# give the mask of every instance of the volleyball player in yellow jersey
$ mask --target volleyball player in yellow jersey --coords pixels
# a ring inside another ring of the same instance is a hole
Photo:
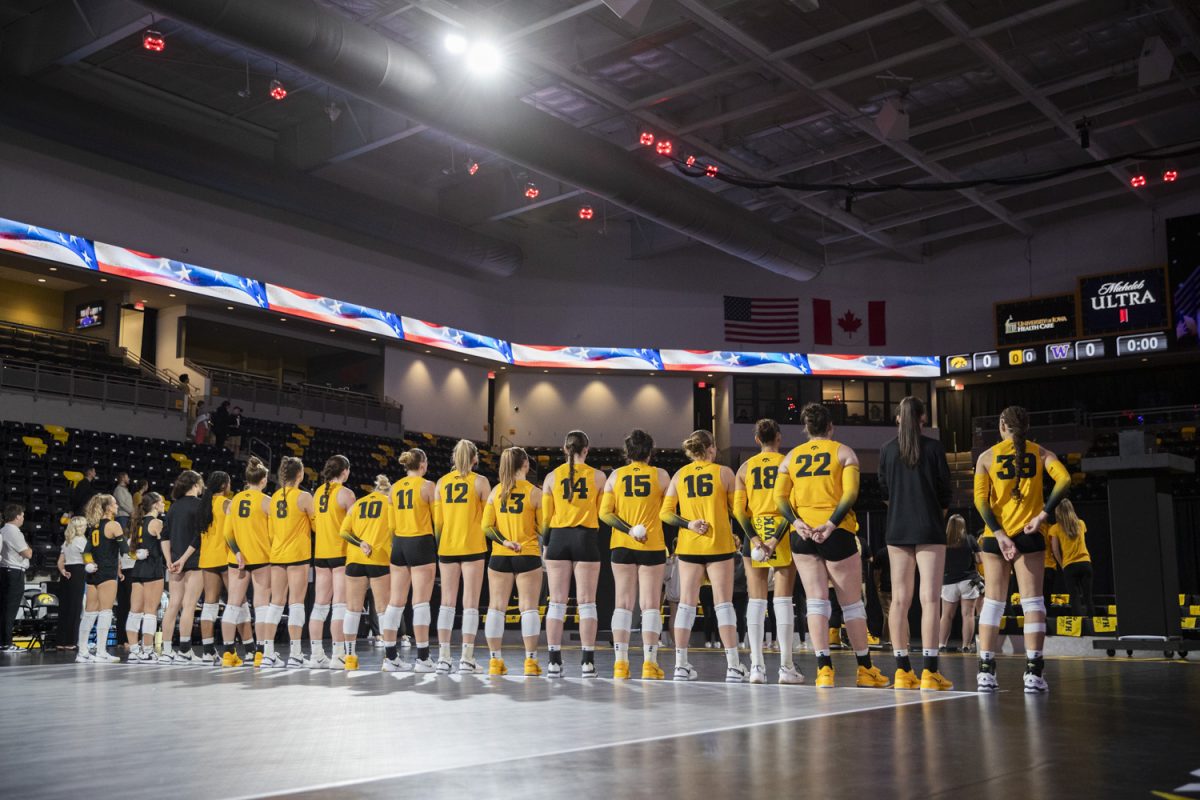
[[[856,537],[857,523],[853,508],[859,489],[859,463],[854,450],[831,439],[834,428],[828,407],[812,402],[801,411],[809,441],[792,449],[781,463],[774,491],[777,507],[791,527],[790,547],[805,593],[808,626],[819,668],[814,685],[818,688],[833,688],[834,674],[829,648],[830,583],[836,591],[847,631],[858,662],[856,680],[858,687],[886,687],[889,681],[871,662],[867,636],[866,616],[861,593],[862,574]]]
[[[359,621],[363,613],[365,596],[369,585],[376,609],[387,608],[389,600],[389,554],[394,528],[394,515],[388,494],[391,481],[384,475],[377,475],[372,492],[357,500],[346,515],[342,523],[341,535],[351,546],[347,548],[345,573],[347,610],[343,622],[343,669],[349,671],[358,669],[359,660],[355,651]],[[393,671],[385,661],[382,667],[384,671]]]
[[[203,649],[201,663],[211,664],[215,661],[214,628],[218,613],[221,593],[228,583],[227,567],[229,552],[224,536],[226,508],[230,494],[230,476],[222,471],[214,471],[207,477],[202,501],[208,504],[211,516],[210,521],[201,535],[199,566],[203,576],[203,602],[201,607],[200,622]]]
[[[628,679],[630,675],[628,656],[635,600],[642,610],[641,627],[644,655],[642,679],[659,680],[665,676],[656,660],[662,628],[661,604],[666,558],[666,546],[659,514],[662,498],[671,479],[665,470],[649,465],[654,446],[653,438],[643,430],[635,429],[623,441],[628,464],[613,471],[605,485],[599,518],[612,528],[610,546],[615,588],[615,604],[611,625],[616,655],[614,679]]]
[[[505,618],[514,583],[517,589],[522,636],[525,647],[524,675],[538,677],[542,673],[537,658],[537,644],[540,633],[538,606],[542,581],[541,551],[538,538],[541,525],[541,490],[527,480],[530,461],[526,451],[518,447],[509,447],[501,454],[499,469],[500,484],[491,491],[484,512],[483,525],[486,535],[493,542],[488,572],[489,595],[485,631],[490,653],[488,675],[507,675],[502,653]]]
[[[1048,692],[1048,686],[1042,675],[1046,609],[1042,591],[1045,539],[1039,529],[1066,495],[1070,485],[1070,475],[1053,453],[1027,440],[1029,425],[1028,411],[1015,405],[1003,410],[999,422],[1000,442],[983,452],[977,461],[974,484],[974,501],[986,527],[980,543],[985,567],[985,598],[979,621],[980,668],[976,679],[979,692],[998,690],[994,658],[1011,572],[1015,570],[1024,617],[1024,635],[1027,658],[1024,687],[1026,693]],[[1049,498],[1043,503],[1043,476],[1048,473],[1055,483]]]
[[[749,683],[766,684],[766,666],[763,649],[770,567],[775,569],[773,609],[780,652],[779,684],[802,684],[805,678],[794,666],[792,645],[795,621],[793,591],[796,574],[792,567],[791,550],[783,536],[788,533],[787,523],[779,512],[774,494],[779,466],[785,458],[780,451],[781,433],[778,423],[769,418],[757,421],[755,439],[762,451],[741,464],[735,478],[734,516],[744,533],[742,553],[749,595],[746,617],[747,636],[751,652]]]
[[[392,485],[391,497],[395,526],[390,555],[390,597],[392,602],[381,620],[381,626],[396,632],[402,621],[405,602],[412,590],[412,624],[417,656],[410,668],[417,673],[434,673],[435,666],[429,657],[430,600],[436,576],[437,546],[433,528],[432,505],[435,499],[435,484],[424,477],[428,468],[427,456],[422,450],[415,448],[402,453],[399,460],[407,475]],[[398,653],[390,652],[385,656],[399,668]]]
[[[546,624],[548,651],[547,677],[561,677],[563,670],[561,650],[564,623],[572,575],[575,579],[581,649],[581,675],[585,678],[595,678],[594,650],[598,626],[596,591],[600,568],[599,531],[599,507],[606,476],[600,470],[587,467],[586,462],[590,442],[583,431],[575,430],[566,435],[563,450],[568,460],[545,477],[542,498],[542,523],[545,542],[544,560],[547,572],[549,597]]]
[[[288,629],[290,642],[289,655],[286,663],[269,663],[265,666],[303,667],[302,638],[305,620],[305,597],[307,590],[308,572],[312,556],[312,520],[315,510],[312,494],[298,489],[305,472],[301,459],[286,455],[281,461],[278,476],[279,489],[271,496],[270,532],[271,544],[271,599],[266,661],[280,660],[272,653],[276,630],[286,603],[289,617]]]
[[[355,499],[353,491],[346,486],[350,473],[350,462],[344,455],[332,455],[325,463],[321,473],[323,482],[314,494],[315,514],[313,522],[314,538],[314,603],[309,619],[310,656],[305,665],[310,668],[327,668],[340,669],[342,656],[342,621],[346,610],[345,593],[345,563],[346,543],[340,534],[342,522]],[[330,631],[332,660],[325,655],[323,647],[325,619],[330,619]]]
[[[460,583],[462,590],[462,648],[458,670],[463,675],[480,671],[473,653],[479,622],[479,602],[484,574],[487,545],[482,526],[483,509],[491,489],[487,479],[473,471],[478,462],[478,450],[474,442],[464,439],[456,444],[452,454],[454,469],[436,483],[433,510],[435,534],[438,538],[439,575],[441,588],[441,603],[438,616],[439,658],[436,666],[437,672],[448,673],[451,668],[451,638]]]
[[[660,513],[661,522],[679,527],[675,553],[679,561],[680,601],[673,627],[676,647],[675,680],[695,680],[699,675],[688,660],[688,646],[695,619],[700,587],[706,575],[711,583],[719,633],[727,658],[726,681],[740,683],[747,679],[748,671],[740,662],[737,645],[736,613],[732,603],[734,564],[739,549],[729,520],[735,497],[736,476],[729,468],[712,462],[717,452],[710,432],[699,430],[692,433],[682,446],[692,462],[675,473],[665,493]]]
[[[246,488],[231,498],[226,519],[226,541],[235,559],[235,564],[240,574],[248,571],[254,594],[254,625],[257,642],[253,663],[256,668],[263,664],[267,640],[266,629],[271,594],[269,517],[270,499],[264,492],[269,475],[266,465],[255,456],[248,460],[244,475]],[[240,616],[231,611],[231,607],[239,607],[245,600],[246,581],[231,582],[225,613],[222,619],[224,649],[222,667],[239,667],[242,662],[236,655],[234,648],[236,629]]]

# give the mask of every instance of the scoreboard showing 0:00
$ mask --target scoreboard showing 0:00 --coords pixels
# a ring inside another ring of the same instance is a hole
[[[1117,356],[1142,355],[1167,352],[1168,340],[1164,331],[1151,333],[1126,335],[1117,337],[1116,344]]]

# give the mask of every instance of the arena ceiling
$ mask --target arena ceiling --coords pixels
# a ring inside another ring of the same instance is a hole
[[[955,181],[1052,169],[1200,137],[1200,17],[1186,0],[921,0],[906,3],[863,0],[653,0],[639,25],[621,18],[602,0],[320,0],[326,6],[404,45],[443,71],[458,67],[442,45],[447,32],[492,37],[504,50],[504,66],[492,87],[589,135],[626,149],[631,159],[657,160],[637,139],[645,129],[729,173],[803,183]],[[585,227],[620,224],[634,215],[590,196],[586,187],[558,181],[401,115],[370,105],[303,72],[131,3],[111,0],[12,0],[0,3],[0,65],[13,102],[4,121],[19,124],[53,105],[57,111],[30,128],[97,149],[96,128],[128,129],[130,120],[150,121],[158,132],[178,131],[181,143],[199,139],[275,170],[283,169],[378,202],[416,209],[501,239],[573,235]],[[877,256],[913,261],[980,237],[1022,236],[1053,221],[1118,206],[1151,206],[1167,197],[1200,190],[1200,156],[1171,163],[1128,164],[1074,173],[1037,185],[922,193],[899,190],[849,197],[847,192],[741,187],[675,175],[820,246],[829,264]],[[1160,38],[1174,59],[1167,78],[1139,86],[1139,55],[1152,36]],[[886,137],[875,118],[888,103],[899,103],[910,119],[907,138]],[[671,248],[687,241],[637,220],[643,248]],[[147,28],[165,36],[162,53],[143,48]],[[89,125],[66,125],[72,108],[91,109]],[[282,102],[267,95],[272,79],[288,89]],[[1086,119],[1091,148],[1081,149],[1079,125]],[[1180,174],[1173,184],[1159,177],[1168,166]],[[578,218],[585,203],[596,209],[592,221]],[[1148,185],[1135,189],[1129,178],[1145,173]],[[537,184],[537,198],[524,197],[526,182]]]

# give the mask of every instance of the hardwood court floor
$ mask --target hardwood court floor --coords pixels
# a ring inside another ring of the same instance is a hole
[[[380,674],[377,653],[363,647],[363,669],[356,673],[113,665],[75,665],[51,654],[0,658],[0,786],[4,797],[238,798],[243,797],[601,798],[974,797],[1151,797],[1152,790],[1174,792],[1200,767],[1200,665],[1160,660],[1056,659],[1047,663],[1050,696],[1025,696],[1020,688],[1021,659],[1000,660],[1001,694],[986,697],[970,692],[928,693],[844,688],[726,685],[722,654],[693,651],[702,680],[688,683],[578,679],[578,652],[566,651],[566,680]],[[943,671],[962,688],[973,688],[974,659],[943,655]],[[840,684],[852,681],[853,659],[835,656]],[[611,674],[611,651],[596,654],[601,674]],[[810,654],[797,659],[810,678],[815,669]],[[509,669],[519,669],[520,652],[509,649]],[[891,658],[877,659],[890,672]]]

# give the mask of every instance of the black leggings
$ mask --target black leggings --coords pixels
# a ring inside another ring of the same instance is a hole
[[[1056,577],[1060,574],[1060,570],[1049,566],[1045,568],[1043,585],[1044,601],[1048,611],[1052,605],[1052,596],[1056,587]]]
[[[1094,616],[1094,607],[1092,589],[1093,571],[1091,561],[1085,561],[1067,565],[1063,570],[1071,600],[1071,611],[1073,616]]]
[[[0,646],[6,647],[12,645],[15,620],[20,609],[24,597],[25,579],[25,570],[4,568],[0,572],[0,613],[2,617],[0,621]]]
[[[59,646],[73,645],[77,640],[82,611],[86,572],[83,564],[65,566],[71,577],[59,580],[58,598],[59,602],[59,615],[56,642]]]

